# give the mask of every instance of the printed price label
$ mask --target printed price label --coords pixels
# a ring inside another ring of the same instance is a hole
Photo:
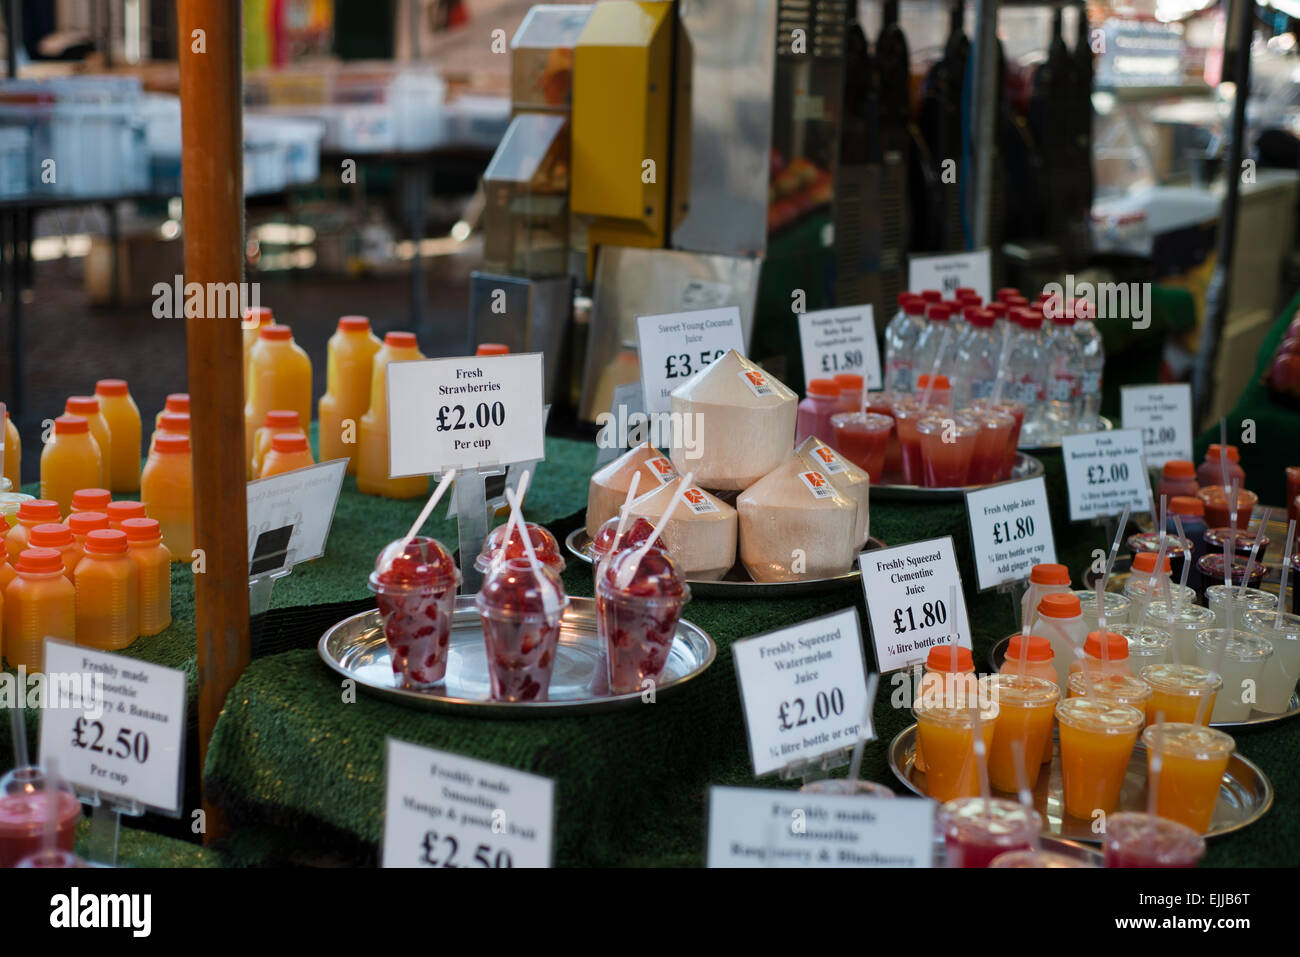
[[[638,352],[646,413],[669,413],[671,392],[732,348],[744,355],[745,348],[740,312],[736,306],[637,317]]]
[[[909,256],[909,289],[918,292],[929,289],[941,290],[945,298],[951,298],[959,287],[971,287],[987,303],[992,297],[991,266],[990,252],[985,249],[961,254],[930,256]]]
[[[251,574],[309,561],[323,554],[346,470],[348,459],[337,459],[301,469],[249,482],[247,488],[248,544]],[[280,552],[277,548],[276,563],[265,568],[253,568],[257,545],[262,536],[286,528],[291,529],[283,546],[288,551]]]
[[[829,378],[841,372],[863,375],[867,389],[881,389],[883,384],[880,358],[877,346],[872,305],[849,307],[801,313],[798,318],[805,382],[815,378]]]
[[[853,746],[857,739],[866,704],[866,678],[857,610],[849,609],[732,643],[755,776],[759,776]]]
[[[979,590],[985,590],[1009,581],[1019,581],[1027,577],[1035,564],[1056,562],[1056,554],[1044,479],[1040,476],[1017,482],[1010,482],[965,494]]]
[[[43,705],[40,738],[41,762],[56,758],[60,775],[82,790],[98,792],[123,803],[135,802],[176,817],[181,811],[181,777],[185,727],[186,683],[184,672],[47,638],[45,662],[46,695]]]
[[[939,538],[864,553],[858,558],[878,672],[886,673],[925,659],[930,647],[955,643],[971,648],[969,622],[951,535]]]
[[[1063,436],[1061,448],[1065,466],[1071,520],[1076,521],[1117,514],[1127,505],[1135,512],[1150,510],[1150,484],[1143,458],[1143,446],[1141,432],[1135,428],[1105,432],[1087,433]]]
[[[451,468],[462,470],[544,459],[543,355],[539,352],[498,356],[416,360],[389,364],[387,374],[389,430],[389,475],[393,478],[441,473]]]
[[[895,799],[744,788],[710,787],[707,867],[858,867],[923,868],[932,866],[935,803],[928,799],[899,798]]]
[[[554,783],[546,778],[388,738],[387,743],[387,767],[383,853],[383,867],[491,868],[514,867],[550,867],[552,858]]]
[[[1149,468],[1159,468],[1172,459],[1191,460],[1193,440],[1192,425],[1192,399],[1190,383],[1154,386],[1126,386],[1121,388],[1122,422],[1125,428],[1138,429],[1142,435],[1145,461]]]

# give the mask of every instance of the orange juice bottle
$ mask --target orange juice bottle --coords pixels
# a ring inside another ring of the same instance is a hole
[[[141,478],[141,499],[147,516],[159,522],[163,541],[171,552],[173,561],[191,562],[194,545],[193,500],[192,473],[189,436],[172,433],[158,433],[155,437],[155,455],[146,465]]]
[[[155,431],[161,429],[161,420],[164,413],[190,414],[190,397],[188,393],[175,393],[167,395],[164,408],[155,415]]]
[[[1085,662],[1077,658],[1070,663],[1069,673],[1085,672],[1094,678],[1106,674],[1113,674],[1131,676],[1132,672],[1129,662],[1128,641],[1123,635],[1107,631],[1105,646],[1099,630],[1088,633],[1084,644]]]
[[[73,537],[73,545],[74,557],[71,562],[73,570],[84,555],[85,537],[90,531],[110,528],[109,519],[106,513],[101,511],[85,511],[72,513],[67,523]]]
[[[242,333],[243,339],[243,361],[245,398],[247,398],[249,377],[249,366],[251,352],[257,341],[261,327],[273,324],[274,320],[272,310],[266,307],[245,309]]]
[[[191,430],[191,420],[188,412],[181,413],[177,412],[162,412],[157,418],[159,425],[151,437],[148,453],[151,457],[154,450],[154,438],[160,432],[170,432],[180,434],[189,435]]]
[[[46,523],[34,527],[30,532],[29,548],[47,548],[59,552],[63,563],[65,576],[72,581],[79,553],[71,529],[68,525],[59,523]]]
[[[5,416],[4,463],[3,476],[9,479],[11,484],[11,491],[19,492],[21,483],[21,438],[18,430],[6,410]]]
[[[6,535],[6,549],[8,558],[11,563],[16,563],[22,551],[29,547],[30,530],[38,525],[48,523],[58,523],[61,517],[57,503],[49,500],[35,499],[25,501],[20,504],[15,521]]]
[[[264,459],[259,477],[264,478],[274,475],[307,467],[315,463],[309,448],[306,435],[301,432],[278,432],[271,437],[271,448]]]
[[[137,564],[128,553],[127,535],[123,530],[100,530],[91,531],[87,536],[85,556],[77,566],[75,578],[77,644],[111,652],[126,647],[139,636],[139,572]]]
[[[70,514],[76,514],[80,512],[104,512],[111,501],[111,494],[108,490],[100,488],[88,488],[74,491]]]
[[[388,362],[424,359],[418,348],[415,335],[409,332],[388,332],[383,347],[374,356],[372,371],[369,409],[362,417],[358,431],[357,470],[358,489],[363,493],[398,499],[421,497],[427,493],[428,481],[426,476],[389,479],[389,448],[386,376]]]
[[[269,410],[262,425],[258,429],[254,438],[254,450],[251,462],[253,477],[260,477],[264,460],[271,447],[271,441],[274,434],[281,432],[304,432],[298,413],[292,410]]]
[[[1025,636],[1019,633],[1011,636],[1005,661],[1000,670],[1000,674],[1018,674],[1021,669],[1021,659],[1024,658],[1023,673],[1035,677],[1042,678],[1056,684],[1057,676],[1053,663],[1054,653],[1050,643],[1047,639],[1036,635]],[[1051,762],[1054,748],[1053,738],[1050,729],[1043,750],[1041,763],[1046,764]]]
[[[101,410],[99,399],[93,396],[70,396],[65,403],[65,413],[69,415],[80,416],[87,420],[89,430],[99,448],[101,459],[100,478],[96,485],[107,488],[111,482],[111,440],[109,426]]]
[[[159,522],[148,518],[134,518],[122,522],[122,530],[127,535],[128,553],[136,564],[139,577],[139,632],[142,637],[158,634],[171,624],[170,553],[161,540]]]
[[[107,486],[112,492],[133,492],[139,489],[142,424],[139,410],[130,394],[125,379],[102,379],[97,382],[95,392],[100,401],[101,411],[108,425],[111,444],[111,464]]]
[[[101,479],[101,455],[97,444],[90,432],[88,422],[84,417],[64,414],[55,419],[53,436],[42,450],[40,468],[40,485],[41,499],[57,501],[61,515],[70,514],[72,497],[76,489],[96,487]]]
[[[144,504],[138,501],[113,501],[106,509],[110,528],[121,528],[124,521],[133,518],[146,518],[146,512]]]
[[[15,567],[16,574],[5,590],[3,605],[5,624],[3,654],[11,667],[25,666],[29,672],[43,671],[45,638],[49,637],[75,643],[75,590],[73,584],[64,576],[61,555],[52,549],[28,548],[20,555]]]
[[[245,406],[245,428],[246,434],[245,463],[251,479],[251,463],[255,433],[270,409],[291,409],[298,412],[305,429],[311,423],[312,369],[309,357],[293,340],[289,326],[271,324],[260,328],[258,341],[251,350],[247,380],[247,400]]]
[[[320,453],[322,462],[345,457],[349,459],[347,474],[356,474],[355,446],[357,441],[356,432],[370,402],[373,357],[382,347],[377,337],[371,332],[369,319],[361,316],[344,316],[339,319],[337,330],[328,341],[327,390],[320,400],[318,408]],[[345,423],[351,420],[349,442],[344,441]]]

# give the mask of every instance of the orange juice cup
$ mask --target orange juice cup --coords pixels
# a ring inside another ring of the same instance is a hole
[[[1230,504],[1230,500],[1222,485],[1199,487],[1197,495],[1205,505],[1205,520],[1209,528],[1230,527],[1232,514]],[[1258,496],[1250,490],[1239,488],[1237,492],[1237,507],[1236,526],[1240,529],[1244,529],[1248,526],[1254,507],[1258,501]]]
[[[840,412],[831,416],[830,420],[834,433],[834,447],[838,452],[868,473],[873,484],[880,482],[883,476],[886,450],[894,424],[892,417],[869,412]]]
[[[1148,702],[1153,693],[1151,687],[1142,679],[1129,675],[1098,673],[1089,676],[1083,672],[1075,672],[1070,675],[1068,682],[1068,697],[1085,697],[1090,695],[1111,702],[1129,705],[1143,712],[1145,721],[1145,711]]]
[[[1151,764],[1156,753],[1160,754],[1161,766],[1156,784],[1156,812],[1159,816],[1180,822],[1202,834],[1209,830],[1224,774],[1235,747],[1235,741],[1229,734],[1197,724],[1165,723],[1149,727],[1142,734],[1148,753],[1148,774],[1155,779]]]
[[[1134,746],[1143,721],[1142,712],[1132,706],[1108,702],[1097,698],[1077,697],[1059,701],[1055,709],[1060,731],[1060,745],[1066,814],[1076,818],[1090,821],[1098,810],[1108,814],[1116,808]]]
[[[997,706],[992,744],[988,754],[990,783],[995,790],[1014,793],[1018,788],[1013,749],[1019,744],[1025,756],[1040,755],[1051,739],[1054,710],[1061,693],[1055,684],[1043,678],[1003,672],[990,678],[990,689]],[[1025,770],[1030,788],[1036,786],[1042,761],[1025,758]]]
[[[926,764],[926,794],[942,804],[957,797],[971,797],[979,795],[979,783],[974,747],[974,729],[970,707],[939,704],[935,706],[919,705],[914,708],[919,742],[924,748]],[[993,720],[984,720],[981,725],[986,751],[992,748],[995,726]]]
[[[1152,689],[1153,693],[1146,706],[1146,724],[1153,727],[1157,722],[1157,715],[1163,713],[1165,723],[1208,723],[1215,698],[1223,683],[1221,677],[1209,673],[1206,669],[1195,666],[1165,663],[1148,666],[1142,669],[1141,677]]]

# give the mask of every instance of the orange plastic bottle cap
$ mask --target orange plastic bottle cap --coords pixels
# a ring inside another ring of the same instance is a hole
[[[70,396],[65,402],[65,412],[70,415],[91,416],[98,414],[100,410],[100,404],[98,398],[94,396]]]
[[[88,420],[82,416],[65,414],[56,418],[54,422],[56,435],[65,434],[75,434],[88,432]]]
[[[47,523],[38,525],[32,528],[29,539],[29,544],[34,547],[49,548],[59,548],[73,543],[72,529],[67,525],[56,523]]]
[[[1218,464],[1221,459],[1221,448],[1224,448],[1219,444],[1215,443],[1210,445],[1207,454],[1207,460],[1213,464]],[[1232,445],[1226,445],[1226,456],[1229,461],[1235,463],[1239,462],[1239,451],[1237,447]]]
[[[864,389],[864,378],[860,375],[849,373],[841,373],[834,376],[834,380],[838,385],[842,391],[846,390],[851,391],[856,391]]]
[[[476,350],[476,356],[497,356],[509,354],[509,348],[505,344],[497,343],[480,343]]]
[[[36,499],[22,502],[19,507],[17,516],[20,521],[37,522],[58,522],[61,516],[57,501]]]
[[[190,450],[190,436],[181,433],[165,432],[155,432],[155,450],[164,453],[183,453],[188,454]]]
[[[273,435],[271,445],[273,451],[283,453],[297,453],[307,451],[308,445],[306,435],[301,432],[280,432]]]
[[[96,529],[108,529],[110,524],[108,516],[104,511],[82,511],[69,516],[68,525],[74,534],[83,536]]]
[[[160,526],[157,520],[149,518],[130,518],[121,522],[121,530],[126,534],[128,541],[148,541],[160,538]]]
[[[89,488],[75,491],[71,502],[73,511],[101,511],[108,506],[111,500],[111,494],[107,489]]]
[[[832,397],[838,397],[840,389],[834,379],[817,378],[809,380],[807,387],[807,394],[811,396]]]
[[[191,428],[191,416],[187,413],[165,412],[159,417],[158,431],[163,431],[189,435]]]
[[[1204,502],[1199,498],[1192,496],[1175,496],[1168,501],[1168,509],[1170,513],[1181,515],[1204,516],[1205,512]]]
[[[340,317],[338,324],[339,329],[346,332],[367,332],[370,328],[370,321],[368,317],[352,315]]]
[[[1042,563],[1031,567],[1030,583],[1042,585],[1068,585],[1070,581],[1068,569],[1064,564]]]
[[[405,332],[395,331],[389,332],[385,335],[384,343],[387,347],[408,349],[417,347],[417,341],[414,332]]]
[[[1043,637],[1035,635],[1025,636],[1021,634],[1015,634],[1010,639],[1007,656],[1008,660],[1019,660],[1023,658],[1028,661],[1041,662],[1050,661],[1055,657],[1049,641]],[[1027,640],[1027,650],[1022,650]]]
[[[1171,478],[1184,479],[1195,478],[1196,472],[1196,467],[1193,462],[1186,460],[1169,460],[1163,465],[1162,474],[1166,477]]]
[[[1157,553],[1152,552],[1139,552],[1132,558],[1131,570],[1149,575],[1155,570]],[[1163,563],[1162,571],[1167,574],[1171,572],[1171,561],[1167,554]]]
[[[259,331],[259,338],[274,341],[288,341],[293,337],[290,328],[286,325],[273,324],[262,326]]]
[[[244,313],[244,319],[247,321],[255,318],[260,326],[264,326],[273,323],[273,317],[272,310],[266,306],[246,309]]]
[[[167,395],[164,412],[183,413],[190,413],[190,397],[188,393],[176,393]]]
[[[934,383],[931,389],[941,390],[950,388],[950,380],[946,375],[940,374],[934,377]],[[919,376],[917,380],[917,390],[922,391],[928,386],[930,386],[931,376],[927,373]]]
[[[98,529],[87,534],[85,542],[85,548],[88,553],[106,554],[123,553],[127,548],[127,535],[124,531],[109,529]]]
[[[1100,631],[1095,631],[1088,634],[1085,641],[1084,650],[1086,655],[1097,659],[1120,660],[1128,658],[1129,652],[1127,639],[1122,635],[1108,630],[1103,655],[1102,635]]]
[[[40,573],[61,572],[63,568],[62,557],[60,552],[54,549],[41,547],[25,549],[20,555],[18,561],[15,565],[15,570],[22,572]]]
[[[114,501],[107,507],[106,512],[111,522],[121,523],[128,519],[145,517],[146,511],[143,503],[136,501]]]
[[[1063,619],[1081,616],[1081,605],[1078,597],[1072,594],[1055,593],[1044,596],[1039,603],[1038,613],[1045,617]]]
[[[128,393],[128,386],[126,380],[120,379],[101,379],[96,383],[95,394],[103,396],[126,396]]]
[[[271,410],[267,412],[263,425],[267,428],[295,430],[301,428],[298,411],[289,410]]]
[[[940,645],[931,648],[927,654],[926,669],[932,672],[953,672],[953,663],[952,645]],[[974,672],[972,650],[958,645],[956,653],[956,673]]]

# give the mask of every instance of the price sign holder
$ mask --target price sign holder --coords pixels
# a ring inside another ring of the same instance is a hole
[[[478,468],[457,472],[453,487],[453,500],[456,512],[459,549],[459,565],[462,577],[461,594],[473,594],[481,590],[482,574],[475,569],[474,564],[488,533],[488,513],[487,478],[507,475],[507,466]]]
[[[143,806],[135,802],[117,802],[95,790],[85,795],[79,795],[83,803],[93,808],[86,858],[92,864],[104,867],[117,867],[119,849],[121,821],[123,817],[142,817],[145,811]]]

